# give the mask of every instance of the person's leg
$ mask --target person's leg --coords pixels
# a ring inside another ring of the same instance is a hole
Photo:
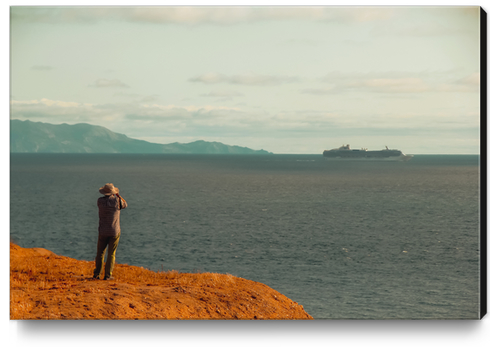
[[[108,245],[108,253],[107,260],[105,266],[105,272],[104,279],[112,277],[112,273],[114,268],[115,260],[115,256],[119,241],[120,234],[112,238],[111,236],[111,238]]]
[[[95,260],[95,263],[94,278],[99,278],[102,267],[103,262],[106,249],[108,242],[109,241],[107,237],[101,236],[99,235],[98,239],[97,248],[97,252]]]

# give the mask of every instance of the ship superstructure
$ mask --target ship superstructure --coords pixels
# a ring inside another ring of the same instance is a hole
[[[405,161],[411,159],[414,155],[406,155],[402,153],[402,151],[395,149],[390,149],[386,146],[386,148],[381,150],[376,150],[370,151],[366,148],[356,149],[351,149],[349,144],[337,148],[329,150],[325,150],[323,153],[324,158],[329,160],[332,159],[340,159],[344,160],[348,159],[359,160],[382,160]]]

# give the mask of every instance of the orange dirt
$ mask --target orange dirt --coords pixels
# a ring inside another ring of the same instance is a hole
[[[94,261],[82,261],[57,255],[48,250],[40,248],[24,248],[10,243],[10,319],[17,320],[102,319],[120,320],[154,319],[313,319],[301,306],[278,292],[263,284],[230,275],[211,273],[201,273],[155,272],[139,267],[116,263],[113,275],[116,279],[112,281],[97,280],[93,279]]]

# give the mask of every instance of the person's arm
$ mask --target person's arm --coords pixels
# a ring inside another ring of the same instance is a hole
[[[124,198],[123,198],[118,194],[116,194],[117,196],[120,200],[120,208],[123,209],[127,207],[127,203]]]

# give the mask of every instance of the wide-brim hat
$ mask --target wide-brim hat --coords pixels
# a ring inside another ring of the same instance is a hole
[[[112,183],[107,183],[107,184],[99,189],[99,192],[104,195],[110,195],[117,194],[119,193],[119,189],[115,187]]]

